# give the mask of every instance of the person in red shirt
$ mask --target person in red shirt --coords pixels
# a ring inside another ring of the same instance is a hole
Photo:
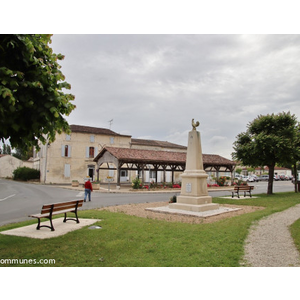
[[[93,190],[92,185],[90,181],[90,179],[88,179],[85,183],[84,185],[85,189],[84,203],[85,201],[86,203],[87,194],[89,198],[89,201],[91,201],[91,193]]]

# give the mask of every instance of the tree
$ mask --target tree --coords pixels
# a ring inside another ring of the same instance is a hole
[[[0,140],[9,139],[10,143],[13,148],[17,147],[25,149],[34,146],[38,147],[39,139],[44,145],[47,141],[51,142],[54,141],[56,133],[69,132],[69,126],[64,117],[69,115],[75,107],[71,102],[75,97],[70,94],[65,94],[62,90],[71,88],[70,84],[64,81],[65,77],[60,70],[60,66],[57,61],[61,60],[65,57],[61,54],[55,55],[49,45],[51,42],[51,35],[43,35],[39,34],[33,35],[0,35]]]
[[[23,148],[14,148],[14,153],[11,155],[21,160],[26,160],[30,159],[33,155],[33,151],[32,147],[29,147],[28,150],[25,151]]]
[[[294,181],[294,189],[296,193],[297,191],[297,177],[298,173],[297,171],[299,166],[300,156],[300,125],[299,123],[295,130],[294,148],[293,151],[292,156],[292,160],[291,162],[293,167]]]
[[[234,150],[232,154],[233,158],[241,161],[245,165],[255,167],[264,166],[268,166],[269,170],[269,177],[267,194],[273,194],[273,187],[274,169],[276,164],[279,165],[290,163],[294,164],[299,157],[299,144],[298,135],[299,125],[295,116],[284,112],[276,115],[272,114],[264,115],[266,116],[260,115],[247,125],[247,131],[239,134],[233,146]]]

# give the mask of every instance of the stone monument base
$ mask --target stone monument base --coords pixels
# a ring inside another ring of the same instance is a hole
[[[219,208],[219,204],[211,203],[198,205],[185,203],[170,203],[169,206],[170,209],[184,210],[188,211],[197,212],[202,212],[212,210],[218,210]]]
[[[208,195],[204,195],[192,196],[182,194],[177,197],[177,203],[187,204],[198,205],[207,204],[211,204],[212,202],[212,197]]]
[[[177,198],[177,202],[175,203],[170,203],[169,206],[170,209],[177,209],[190,211],[197,212],[201,212],[211,210],[215,210],[219,209],[219,204],[213,203],[212,202],[212,197],[207,195],[199,196],[195,196],[179,195]]]

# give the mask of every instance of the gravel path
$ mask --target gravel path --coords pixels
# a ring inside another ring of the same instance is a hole
[[[246,266],[259,267],[296,267],[300,266],[300,257],[292,238],[288,227],[300,218],[300,204],[299,204],[282,212],[276,213],[268,217],[262,219],[251,227],[248,237],[246,240],[244,263]]]

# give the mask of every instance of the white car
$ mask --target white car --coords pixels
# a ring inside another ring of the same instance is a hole
[[[251,175],[247,177],[247,181],[250,182],[257,182],[258,180],[256,176],[255,175]]]

